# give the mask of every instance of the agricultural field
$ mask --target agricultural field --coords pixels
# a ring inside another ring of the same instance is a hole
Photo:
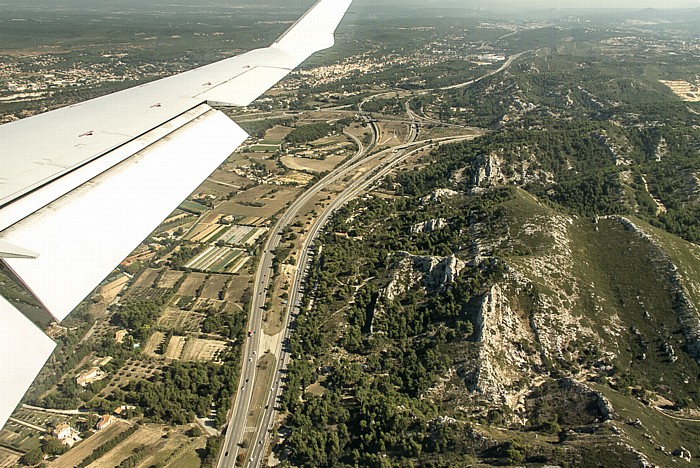
[[[94,468],[112,466],[116,467],[133,453],[135,449],[146,448],[153,450],[152,446],[167,433],[167,429],[159,425],[144,425],[118,445],[100,457],[99,459],[88,466]]]
[[[263,226],[267,223],[267,219],[263,217],[255,216],[249,216],[243,218],[239,220],[238,224],[246,226],[253,226],[258,227]]]
[[[227,346],[226,342],[215,340],[203,339],[188,337],[185,343],[180,356],[179,359],[186,361],[217,361],[219,356],[223,353]]]
[[[336,151],[343,148],[348,149],[346,148],[354,146],[347,139],[344,135],[333,135],[316,140],[309,143],[312,148],[327,151]]]
[[[278,125],[266,131],[264,138],[265,141],[272,142],[276,142],[281,143],[284,138],[294,129],[290,127]]]
[[[252,287],[252,275],[234,275],[229,283],[226,292],[225,290],[224,300],[230,303],[237,303],[239,304],[244,302],[244,295],[246,290],[250,290]]]
[[[122,291],[129,281],[129,277],[125,275],[120,275],[115,279],[106,284],[105,284],[98,289],[98,294],[102,296],[102,300],[105,304],[109,304],[115,300],[118,294]]]
[[[165,351],[164,356],[167,359],[179,359],[181,355],[187,340],[187,337],[183,336],[173,336],[168,343],[167,348]]]
[[[0,468],[9,468],[17,466],[22,454],[19,452],[0,446]]]
[[[268,142],[266,143],[264,140],[259,143],[249,147],[249,150],[253,152],[266,153],[273,153],[279,149],[280,145],[278,144],[272,144]]]
[[[343,160],[347,158],[347,155],[332,155],[322,159],[292,155],[285,155],[280,158],[280,160],[284,166],[292,170],[307,172],[318,173],[330,171],[340,164]]]
[[[237,225],[231,225],[228,230],[219,237],[218,240],[232,245],[244,245],[249,246],[254,244],[268,229],[251,226]]]
[[[697,84],[692,84],[686,81],[681,80],[673,81],[661,80],[660,82],[667,86],[679,97],[685,101],[690,102],[700,102],[700,86]]]
[[[62,423],[74,423],[77,418],[71,416],[56,414],[33,410],[25,408],[19,408],[13,415],[13,417],[21,421],[40,427],[45,427]]]
[[[189,262],[184,267],[200,271],[209,271],[217,273],[237,273],[250,258],[241,250],[222,246],[211,246],[204,251]],[[195,294],[187,294],[192,296]]]
[[[71,467],[78,466],[80,462],[92,454],[94,450],[111,439],[126,431],[131,427],[131,423],[117,419],[113,424],[81,442],[75,445],[72,449],[49,464],[52,467]],[[98,466],[96,462],[90,465],[92,467]]]
[[[162,269],[158,269],[147,268],[137,277],[133,281],[130,287],[125,290],[124,297],[126,299],[138,300],[149,299],[155,299],[163,297],[168,291],[164,289],[156,287],[156,283],[162,273]]]
[[[277,213],[298,196],[301,190],[297,188],[286,187],[282,187],[274,185],[260,185],[240,193],[230,200],[222,203],[217,209],[219,213],[230,215],[266,217],[270,217]]]
[[[203,243],[208,243],[216,241],[226,230],[227,226],[221,224],[201,222],[189,231],[184,237],[184,239],[192,242]]]
[[[123,386],[130,382],[144,379],[148,379],[159,373],[163,364],[151,359],[146,360],[130,360],[118,371],[114,373],[109,382],[100,393],[100,396],[104,398],[111,394],[114,390]]]
[[[27,451],[36,448],[40,447],[40,442],[39,438],[42,433],[36,430],[28,428],[13,421],[9,420],[6,424],[4,429],[0,433],[0,445],[10,448],[14,448]]]
[[[190,273],[186,278],[179,289],[176,294],[182,296],[196,297],[201,289],[207,275],[202,273]]]
[[[176,284],[182,277],[184,274],[183,272],[175,270],[168,270],[163,274],[158,282],[157,288],[165,288],[169,289],[173,288]]]
[[[153,444],[139,466],[147,467],[154,466],[166,466],[186,468],[198,468],[200,465],[200,460],[196,455],[197,450],[203,449],[206,444],[206,440],[204,437],[190,438],[178,431],[170,431],[166,437],[162,437]],[[183,431],[189,428],[182,428]]]
[[[215,361],[226,348],[227,344],[223,341],[197,338],[190,336],[175,335],[170,338],[167,344],[166,348],[162,354],[155,352],[164,346],[165,336],[162,332],[154,332],[149,339],[147,345],[148,351],[144,347],[144,353],[154,358],[175,360],[192,361]]]
[[[249,184],[250,180],[235,172],[236,168],[249,164],[249,161],[243,157],[242,153],[236,152],[230,158],[204,181],[197,190],[196,193],[202,192],[215,195],[221,197],[240,190],[245,186]]]
[[[213,212],[211,212],[206,214],[201,217],[199,222],[202,224],[214,224],[218,223],[222,216],[217,213]]]
[[[223,298],[223,291],[225,287],[227,282],[231,278],[227,275],[217,275],[211,274],[207,279],[204,285],[204,287],[201,293],[201,297],[214,300],[219,300]]]
[[[200,203],[190,200],[186,200],[180,204],[179,208],[184,211],[192,213],[198,215],[200,215],[210,210],[210,208]]]
[[[142,349],[144,354],[150,357],[156,357],[159,355],[155,352],[158,351],[165,339],[165,334],[159,331],[155,331],[155,332],[151,334],[146,343]]]

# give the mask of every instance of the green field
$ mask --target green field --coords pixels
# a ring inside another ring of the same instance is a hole
[[[191,213],[198,215],[203,214],[211,209],[207,206],[197,202],[189,200],[185,200],[180,204],[179,209]]]

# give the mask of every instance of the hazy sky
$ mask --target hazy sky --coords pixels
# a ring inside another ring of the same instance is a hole
[[[484,2],[480,0],[477,3],[484,5],[490,5],[494,8],[500,7],[526,9],[533,8],[554,8],[567,9],[590,8],[610,8],[639,9],[652,7],[661,9],[672,8],[685,8],[700,7],[700,0],[521,0],[517,1],[513,0],[493,0],[489,2]],[[465,0],[465,4],[473,3]]]

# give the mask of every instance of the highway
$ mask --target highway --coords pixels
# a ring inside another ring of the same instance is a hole
[[[310,202],[315,195],[356,165],[374,146],[374,141],[367,147],[357,138],[349,134],[345,134],[357,143],[358,151],[351,159],[335,169],[294,201],[274,226],[264,246],[253,284],[253,295],[251,300],[247,338],[243,350],[243,362],[239,385],[220,457],[217,467],[234,467],[246,426],[246,420],[248,416],[256,376],[257,362],[261,352],[266,351],[261,348],[262,321],[264,308],[267,298],[267,292],[273,276],[273,250],[279,245],[282,238],[280,232],[291,223],[305,205]],[[370,123],[375,141],[379,130],[374,123]],[[281,348],[281,340],[277,349]]]
[[[465,82],[443,87],[431,89],[427,89],[416,93],[413,97],[434,92],[464,88],[492,76],[502,72],[508,68],[514,61],[523,55],[533,51],[531,50],[518,53],[511,56],[505,61],[501,67],[477,78]],[[424,116],[419,115],[412,110],[410,106],[411,97],[405,103],[405,109],[410,119],[419,122],[452,127],[460,127],[464,128],[464,126],[456,124],[453,124]],[[366,102],[369,98],[366,98],[362,103]]]
[[[408,158],[430,146],[456,142],[476,138],[478,134],[471,134],[467,136],[446,137],[434,140],[432,144],[424,141],[415,142],[416,134],[412,132],[408,143],[373,154],[372,159],[385,159],[380,165],[369,171],[354,181],[327,206],[314,221],[300,248],[299,260],[290,290],[289,300],[285,317],[284,330],[280,342],[288,338],[292,330],[290,325],[299,311],[298,306],[301,302],[303,280],[311,259],[311,248],[333,213],[366,190],[373,184],[385,176]],[[244,466],[256,467],[262,465],[268,442],[268,432],[274,424],[274,414],[277,401],[283,390],[281,380],[290,358],[288,351],[280,345],[278,359],[269,394],[265,404],[265,409],[260,421],[256,428],[252,452]],[[357,165],[367,161],[359,161],[344,172],[350,172],[356,169]]]
[[[370,154],[380,137],[379,126],[368,116],[364,116],[373,133],[373,142],[366,148],[358,138],[346,133],[358,145],[358,151],[353,157],[332,171],[293,202],[274,226],[264,246],[254,280],[246,342],[243,347],[243,362],[239,386],[234,403],[217,467],[234,467],[246,430],[253,432],[243,465],[256,467],[262,463],[268,441],[268,431],[274,422],[273,418],[277,399],[281,393],[281,377],[288,364],[289,356],[283,345],[290,332],[290,322],[298,311],[298,305],[301,301],[301,287],[310,258],[310,249],[323,227],[334,212],[387,174],[407,158],[430,145],[426,142],[416,142],[421,122],[445,125],[443,123],[417,114],[410,109],[410,97],[405,103],[405,109],[410,121],[410,131],[406,143],[374,154]],[[273,377],[268,383],[270,388],[262,414],[251,428],[247,428],[247,420],[251,410],[251,402],[255,385],[258,360],[267,349],[262,349],[262,319],[273,276],[273,252],[281,243],[283,230],[288,227],[301,211],[319,192],[343,177],[356,174],[358,168],[371,160],[382,161],[379,165],[359,176],[325,207],[318,217],[313,221],[300,247],[284,317],[283,332],[278,334],[272,346],[268,346],[276,359]],[[507,69],[524,52],[510,56],[501,67],[483,76],[467,82],[441,88],[439,90],[463,88]],[[479,133],[466,136],[437,138],[431,141],[435,145],[475,138]],[[360,112],[364,103],[378,96],[374,95],[362,101],[359,106]],[[421,94],[437,90],[424,90]],[[263,113],[260,118],[267,118]]]
[[[411,111],[410,106],[406,102],[406,110],[411,122],[407,142],[374,154],[370,154],[380,137],[380,130],[373,119],[365,117],[372,130],[373,140],[366,148],[357,137],[347,134],[358,145],[358,151],[352,158],[336,168],[294,201],[275,224],[264,246],[254,280],[246,342],[243,348],[243,361],[239,387],[234,403],[217,468],[240,466],[236,462],[246,432],[253,432],[243,465],[257,467],[263,462],[268,441],[268,430],[272,427],[277,400],[282,391],[281,379],[290,358],[283,344],[289,336],[290,324],[298,310],[301,299],[301,287],[310,258],[310,249],[323,227],[335,211],[360,194],[378,180],[382,178],[407,158],[431,145],[437,145],[474,138],[479,134],[431,139],[432,143],[417,140],[419,129],[419,120],[425,120]],[[273,276],[273,252],[282,242],[281,232],[292,223],[304,207],[322,190],[346,176],[359,174],[358,169],[371,161],[382,161],[376,167],[363,173],[348,185],[316,218],[303,239],[290,289],[286,312],[284,316],[283,332],[277,335],[273,345],[262,349],[262,322],[264,310]],[[274,374],[269,382],[270,390],[265,401],[262,414],[252,427],[247,427],[247,420],[252,409],[251,402],[256,381],[257,361],[269,347],[276,359]]]

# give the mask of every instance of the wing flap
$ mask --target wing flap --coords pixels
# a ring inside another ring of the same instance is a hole
[[[220,111],[210,110],[98,176],[0,233],[0,240],[21,246],[39,254],[36,259],[6,258],[2,261],[58,320],[62,320],[126,256],[247,138],[247,134]]]
[[[50,356],[56,346],[54,342],[40,330],[4,298],[0,295],[0,316],[2,320],[2,326],[0,326],[0,354],[3,358],[3,363],[0,367],[0,385],[2,389],[0,393],[0,424],[4,424]]]

